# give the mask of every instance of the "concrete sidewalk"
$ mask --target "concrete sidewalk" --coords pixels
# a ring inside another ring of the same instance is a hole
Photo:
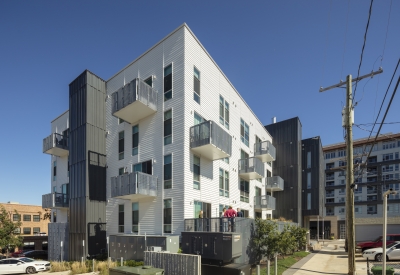
[[[348,259],[347,254],[344,250],[344,241],[325,241],[325,244],[320,251],[316,251],[307,256],[284,272],[283,275],[294,275],[337,274],[348,274]],[[367,275],[367,265],[365,260],[361,257],[356,257],[356,275]]]

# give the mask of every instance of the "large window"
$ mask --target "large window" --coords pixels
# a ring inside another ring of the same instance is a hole
[[[171,233],[172,231],[172,200],[170,199],[164,199],[164,233]]]
[[[40,222],[40,215],[33,215],[33,222]]]
[[[164,157],[164,189],[171,189],[172,187],[172,155],[170,154],[165,156]]]
[[[193,188],[199,190],[200,188],[200,158],[196,156],[193,156]]]
[[[307,210],[311,210],[311,193],[307,193]]]
[[[139,136],[139,125],[136,125],[132,127],[132,155],[136,155],[138,154]]]
[[[55,160],[53,163],[53,181],[56,181],[57,171],[57,163]]]
[[[40,232],[40,227],[33,227],[33,234],[41,233]]]
[[[221,95],[220,97],[219,111],[220,123],[223,125],[228,129],[229,129],[229,104]]]
[[[195,67],[194,69],[194,100],[198,103],[200,104],[200,73]]]
[[[311,151],[310,151],[308,152],[307,153],[307,168],[311,168]]]
[[[122,204],[118,206],[119,213],[118,214],[118,231],[119,233],[123,233],[124,231],[124,205]]]
[[[307,175],[307,189],[311,189],[311,172],[308,172]]]
[[[29,227],[24,227],[23,230],[23,234],[26,235],[30,235],[31,233],[31,228]]]
[[[19,214],[13,214],[13,221],[20,221],[21,219],[21,215]]]
[[[132,203],[132,232],[134,232],[138,233],[139,231],[139,203]]]
[[[172,110],[169,110],[164,112],[164,145],[168,145],[168,144],[172,143]]]
[[[240,200],[243,202],[249,202],[249,182],[241,179],[240,182]]]
[[[219,171],[219,194],[220,196],[229,197],[229,172],[224,170],[220,168]]]
[[[120,160],[124,159],[124,131],[120,131],[122,132],[119,132],[119,136],[118,149],[118,159]]]
[[[249,127],[247,123],[242,119],[240,120],[241,124],[240,129],[241,141],[247,146],[249,146]]]
[[[164,101],[166,101],[172,98],[172,64],[171,64],[164,68]]]
[[[28,222],[32,221],[31,220],[31,215],[28,215],[24,214],[23,217],[23,221]]]

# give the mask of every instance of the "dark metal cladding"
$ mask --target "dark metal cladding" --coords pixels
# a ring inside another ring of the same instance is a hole
[[[302,225],[301,210],[302,205],[301,200],[302,189],[301,174],[302,173],[301,156],[302,126],[298,116],[287,120],[265,126],[267,130],[273,138],[273,145],[276,149],[276,159],[273,165],[273,176],[279,176],[283,178],[285,182],[285,188],[284,192],[274,192],[273,196],[276,198],[276,209],[273,213],[273,218],[278,218],[283,217],[287,220],[291,220]]]
[[[105,211],[106,204],[104,197],[105,191],[102,186],[105,188],[105,179],[94,178],[90,172],[91,163],[89,157],[89,151],[95,154],[101,155],[105,155],[105,112],[106,82],[90,72],[86,70],[69,85],[69,117],[70,129],[69,146],[70,150],[69,154],[70,172],[70,204],[69,243],[69,260],[79,260],[83,257],[87,256],[89,251],[93,253],[105,247],[106,239],[99,241],[99,245],[96,249],[92,248],[88,249],[88,228],[89,223],[95,223],[100,224],[106,222]],[[98,181],[102,190],[93,193],[93,188],[90,188],[90,180]],[[101,174],[105,176],[105,162],[99,161],[96,166],[103,168]]]

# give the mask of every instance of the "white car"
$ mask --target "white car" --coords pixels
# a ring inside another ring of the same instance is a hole
[[[24,257],[20,258],[11,258],[0,260],[0,274],[26,273],[30,274],[35,273],[41,271],[45,271],[50,269],[50,262],[46,261],[39,261],[29,258]]]
[[[387,244],[386,254],[387,260],[400,260],[400,241],[397,241],[393,243],[388,245]],[[377,248],[374,248],[368,249],[363,252],[363,256],[365,259],[378,261],[382,261],[382,258],[383,248],[381,247]]]

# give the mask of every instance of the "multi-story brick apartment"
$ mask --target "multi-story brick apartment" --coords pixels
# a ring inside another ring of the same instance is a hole
[[[367,157],[374,139],[362,138],[354,141],[353,147],[355,168],[354,179],[358,187],[354,189],[355,219],[356,241],[370,240],[382,234],[382,226],[383,218],[382,208],[383,204],[382,193],[391,188],[396,191],[400,192],[400,173],[399,169],[400,163],[400,134],[389,134],[380,135],[377,140],[368,159]],[[346,185],[346,143],[340,143],[329,145],[323,147],[325,158],[325,186],[326,208],[325,212],[326,220],[330,221],[332,227],[336,227],[338,233],[335,237],[344,239],[346,234],[346,223],[345,219],[346,211],[345,201]],[[400,217],[399,213],[400,193],[388,196],[388,225],[387,227],[388,233],[400,233]]]
[[[275,199],[266,192],[283,190],[283,180],[272,173],[275,151],[271,136],[187,25],[183,24],[105,82],[87,70],[69,85],[70,109],[52,122],[51,136],[44,140],[44,152],[52,155],[52,193],[43,196],[43,203],[51,207],[57,218],[55,223],[49,226],[55,230],[49,233],[50,259],[57,259],[60,240],[68,244],[70,260],[77,259],[105,247],[105,223],[108,235],[122,233],[168,235],[184,232],[184,219],[199,217],[201,209],[204,217],[220,217],[223,207],[241,208],[245,217],[270,217],[275,206]]]
[[[47,249],[47,237],[39,236],[40,235],[47,235],[48,231],[48,226],[49,220],[45,219],[44,215],[46,211],[42,206],[21,204],[17,202],[11,202],[6,203],[0,203],[10,215],[10,220],[16,222],[21,220],[21,226],[17,229],[16,233],[20,233],[23,238],[23,247],[26,249],[40,249],[38,250]]]

